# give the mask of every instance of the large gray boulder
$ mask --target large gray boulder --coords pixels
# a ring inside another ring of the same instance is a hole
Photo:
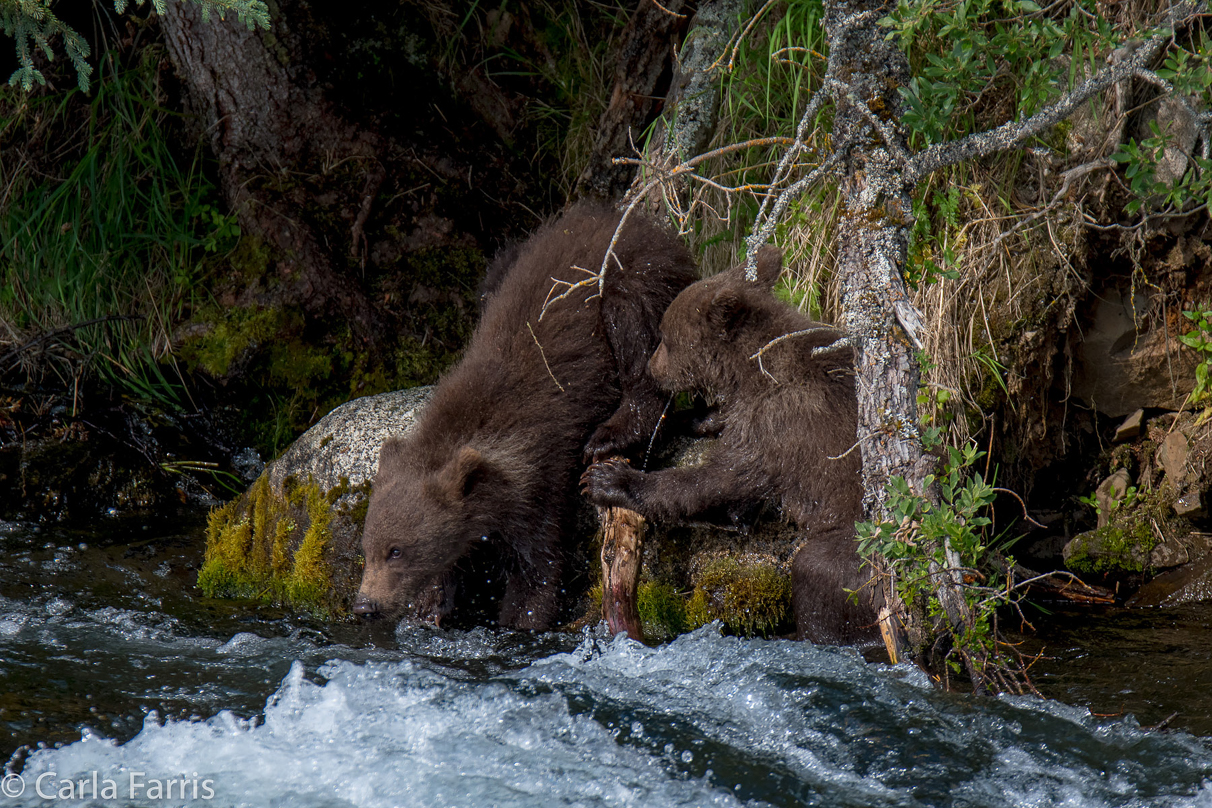
[[[286,479],[293,476],[303,480],[310,478],[325,491],[336,488],[344,480],[352,489],[373,481],[377,473],[380,447],[387,438],[404,434],[410,429],[433,388],[425,386],[354,399],[335,408],[295,441],[280,458],[267,468],[269,482],[273,489],[280,492]]]

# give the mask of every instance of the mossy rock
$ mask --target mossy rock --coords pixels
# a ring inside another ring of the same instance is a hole
[[[1168,482],[1155,489],[1135,494],[1130,504],[1118,505],[1104,514],[1105,524],[1093,530],[1079,534],[1067,543],[1062,552],[1066,566],[1075,572],[1084,573],[1120,574],[1150,572],[1157,566],[1153,550],[1164,543],[1164,537],[1180,537],[1190,533],[1190,524],[1184,519],[1175,517],[1173,510],[1175,495]]]
[[[345,615],[360,583],[362,562],[360,543],[369,497],[377,469],[379,449],[385,439],[408,431],[431,391],[426,387],[352,400],[326,416],[299,439],[237,499],[213,510],[208,521],[206,555],[197,583],[207,597],[254,598],[332,619]]]
[[[649,640],[661,642],[671,640],[691,629],[687,616],[687,598],[668,582],[656,581],[643,581],[637,590],[637,608],[645,636]],[[598,600],[600,605],[600,589],[598,590]]]
[[[360,536],[360,527],[347,511],[336,507],[337,500],[351,491],[347,486],[323,492],[312,477],[301,483],[292,480],[284,492],[275,492],[264,473],[242,497],[212,511],[208,522],[206,555],[197,583],[208,597],[252,598],[283,605],[325,617],[338,616],[346,610],[350,585],[356,587],[359,568],[348,528]]]
[[[772,560],[750,556],[733,557],[725,556],[709,562],[696,577],[694,589],[686,609],[686,620],[691,627],[697,627],[713,620],[720,620],[734,633],[750,636],[769,636],[789,627],[789,617],[791,613],[791,588],[789,574]]]

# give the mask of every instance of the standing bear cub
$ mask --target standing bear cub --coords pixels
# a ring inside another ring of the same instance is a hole
[[[701,466],[642,473],[617,460],[595,463],[582,477],[588,496],[597,505],[630,508],[655,521],[683,519],[725,509],[736,514],[764,499],[778,500],[785,515],[803,530],[804,541],[794,556],[791,573],[794,616],[799,637],[820,643],[848,643],[874,640],[879,636],[872,587],[858,557],[854,524],[862,516],[860,454],[855,450],[857,409],[851,348],[831,347],[842,335],[833,328],[813,321],[777,299],[769,292],[781,272],[781,252],[766,246],[757,253],[756,280],[747,280],[742,266],[696,283],[677,296],[660,323],[662,339],[649,364],[652,375],[666,391],[699,393],[718,408],[710,420],[722,426],[718,443]],[[856,601],[845,590],[860,590]]]
[[[596,281],[577,286],[600,268],[621,216],[610,208],[580,204],[494,264],[484,291],[482,317],[461,362],[443,377],[410,434],[384,442],[363,531],[364,575],[352,611],[364,617],[416,617],[437,623],[453,611],[476,612],[503,626],[533,629],[549,627],[557,615],[565,544],[574,531],[578,474],[586,459],[597,459],[646,444],[658,422],[666,399],[648,372],[648,361],[657,344],[659,318],[676,295],[696,279],[695,267],[679,239],[651,218],[630,216],[617,242],[601,288]]]

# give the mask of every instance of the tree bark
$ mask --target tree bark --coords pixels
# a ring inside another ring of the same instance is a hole
[[[659,5],[651,0],[640,0],[625,30],[616,64],[614,85],[610,102],[599,122],[591,159],[578,181],[573,196],[577,198],[587,197],[613,201],[620,199],[627,190],[635,170],[634,166],[613,164],[613,158],[620,156],[634,156],[635,147],[643,147],[643,131],[658,111],[664,91],[661,85],[669,81],[675,49],[686,29],[687,16],[680,13],[686,4],[683,0],[666,0]]]
[[[902,181],[903,164],[892,151],[907,148],[898,132],[891,145],[872,136],[868,112],[886,121],[896,121],[902,113],[903,103],[896,88],[909,82],[909,67],[903,52],[887,39],[876,21],[891,10],[891,5],[825,2],[825,24],[830,33],[831,62],[842,67],[848,91],[838,93],[833,136],[837,143],[853,145],[844,157],[842,189],[846,215],[840,218],[836,235],[843,327],[855,342],[857,353],[859,428],[857,438],[863,458],[864,504],[868,518],[881,518],[886,513],[886,484],[895,474],[920,483],[919,464],[922,457],[916,402],[919,374],[911,337],[901,325],[897,312],[910,305],[901,272],[906,258],[911,209],[910,190]]]
[[[842,316],[840,324],[855,344],[858,412],[857,444],[863,459],[864,514],[868,520],[880,522],[888,516],[887,485],[894,476],[903,476],[914,492],[924,495],[922,480],[931,470],[920,439],[916,399],[920,372],[914,352],[920,318],[908,297],[903,278],[911,221],[911,186],[903,181],[907,145],[896,125],[904,106],[897,88],[908,84],[911,75],[905,54],[887,38],[877,21],[892,11],[893,3],[825,1],[825,26],[829,32],[830,76],[836,83],[833,141],[843,151],[840,184],[846,214],[839,218],[836,235]],[[881,632],[893,660],[922,648],[925,628],[909,615],[897,596],[894,582],[885,578],[881,591],[887,604],[880,614]],[[949,587],[940,587],[940,597],[952,607]]]
[[[355,334],[372,345],[383,332],[383,318],[358,284],[350,282],[342,265],[347,254],[355,253],[365,214],[384,176],[379,157],[384,143],[374,131],[348,123],[328,100],[301,59],[301,44],[288,25],[300,22],[293,16],[304,12],[284,1],[275,11],[271,31],[249,31],[233,19],[202,21],[199,7],[191,3],[167,3],[161,20],[171,58],[188,91],[189,104],[200,118],[219,163],[221,188],[243,229],[263,239],[281,259],[277,273],[286,280],[286,302],[301,305],[311,316],[343,316]],[[287,188],[298,176],[331,177],[338,168],[362,175],[356,189],[339,194],[325,206],[308,193],[292,195]],[[329,208],[336,217],[355,215],[346,243],[325,246],[309,221],[316,206]]]

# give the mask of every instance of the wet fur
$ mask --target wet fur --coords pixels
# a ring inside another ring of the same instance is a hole
[[[695,277],[693,265],[680,241],[653,220],[633,215],[615,249],[623,269],[612,261],[601,296],[596,285],[580,289],[539,315],[556,278],[574,283],[588,276],[573,266],[596,272],[619,219],[617,211],[583,204],[545,227],[495,266],[485,288],[483,317],[461,362],[443,377],[411,434],[384,443],[363,537],[366,570],[354,610],[364,615],[413,616],[439,621],[479,588],[500,583],[467,578],[466,561],[477,542],[489,542],[505,583],[495,618],[502,626],[547,628],[557,616],[565,540],[572,534],[578,476],[584,457],[603,457],[647,442],[666,400],[648,373],[647,362],[658,341],[657,327],[664,309]]]
[[[722,509],[738,513],[767,498],[780,502],[784,514],[804,530],[805,540],[792,561],[793,602],[798,635],[816,642],[847,643],[877,638],[876,608],[869,585],[854,604],[844,590],[862,588],[869,578],[856,553],[854,523],[862,517],[860,451],[847,453],[855,443],[857,410],[851,349],[840,348],[813,355],[813,348],[827,348],[842,336],[834,328],[815,322],[774,297],[769,291],[781,270],[781,254],[771,247],[759,253],[756,281],[746,280],[741,267],[699,282],[682,292],[664,315],[661,325],[662,341],[649,364],[654,377],[666,390],[698,392],[718,408],[712,416],[721,427],[718,444],[702,466],[643,473],[617,462],[595,464],[583,477],[591,500],[600,505],[629,507],[656,521],[682,520]],[[760,362],[750,358],[775,338],[798,331],[806,331],[766,350]]]

